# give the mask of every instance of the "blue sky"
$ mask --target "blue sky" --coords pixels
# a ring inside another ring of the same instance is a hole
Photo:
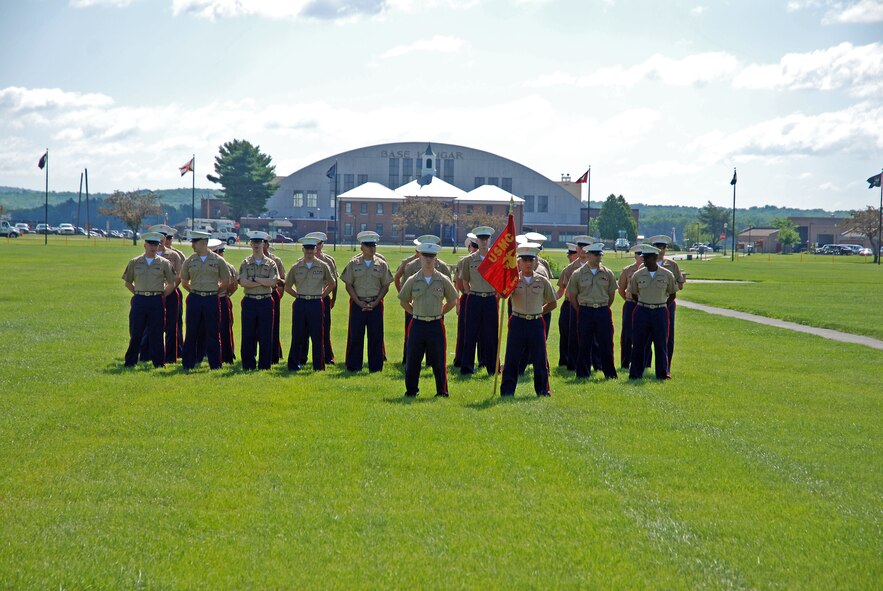
[[[558,180],[562,172],[577,176],[592,166],[592,198],[617,193],[634,203],[693,205],[731,203],[731,169],[739,168],[738,206],[766,205],[853,209],[880,202],[863,180],[883,168],[883,0],[646,1],[602,0],[30,0],[0,3],[0,184],[42,189],[44,180],[36,164],[46,146],[51,150],[50,190],[77,190],[80,170],[88,166],[91,191],[189,186],[176,170],[196,153],[198,186],[211,186],[205,178],[221,143],[236,138],[251,140],[272,157],[278,174],[286,175],[310,163],[348,149],[392,141],[450,142],[498,153]]]

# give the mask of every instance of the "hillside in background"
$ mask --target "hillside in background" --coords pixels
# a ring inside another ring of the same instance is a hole
[[[8,211],[26,210],[44,206],[45,192],[19,188],[0,186],[0,204]],[[174,208],[185,204],[189,206],[191,202],[191,189],[185,188],[176,189],[154,190],[154,193],[158,194],[163,204]],[[78,193],[74,191],[50,191],[48,198],[50,206],[60,204],[72,200],[76,203],[78,199]],[[220,191],[213,189],[197,188],[195,192],[197,204],[200,202],[201,198],[214,196]],[[103,199],[109,196],[109,193],[90,193],[90,199]],[[85,200],[85,189],[84,191],[82,199]]]

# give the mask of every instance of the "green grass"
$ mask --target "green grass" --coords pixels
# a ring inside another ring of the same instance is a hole
[[[117,241],[93,246],[4,241],[0,243],[0,544],[0,588],[300,588],[333,587],[526,588],[530,587],[727,588],[870,588],[883,578],[880,492],[883,488],[883,352],[681,309],[678,316],[678,343],[671,382],[581,381],[553,368],[552,399],[536,400],[527,374],[512,402],[491,397],[492,378],[450,376],[451,399],[403,399],[402,369],[390,362],[381,374],[348,375],[338,367],[290,375],[282,369],[253,373],[122,368],[128,298],[119,275],[137,249]],[[386,330],[389,359],[401,359],[402,313],[389,295]],[[337,306],[333,339],[339,358],[344,352],[346,306]],[[808,264],[789,282],[796,291],[802,270],[824,285],[831,269]],[[296,259],[296,249],[280,249],[287,265]],[[283,304],[283,327],[290,322],[290,298]],[[558,335],[554,328],[549,343],[556,360]],[[425,391],[432,390],[429,371],[420,377]],[[402,255],[385,248],[393,266]],[[449,316],[449,345],[456,332]],[[702,274],[719,264],[701,263]],[[353,253],[339,249],[339,262]]]

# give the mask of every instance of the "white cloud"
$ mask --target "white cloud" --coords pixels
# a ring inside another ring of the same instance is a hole
[[[856,47],[849,43],[842,43],[831,48],[805,53],[788,53],[776,64],[753,64],[745,67],[733,80],[733,86],[742,88],[787,89],[792,90],[809,89],[824,90],[847,89],[850,94],[862,97],[878,94],[883,88],[883,44],[876,43]]]
[[[106,95],[98,93],[86,93],[70,92],[55,88],[41,88],[31,89],[19,87],[8,87],[0,90],[0,108],[8,108],[14,112],[58,108],[81,107],[102,107],[111,105],[114,101]]]
[[[380,59],[388,59],[393,57],[397,57],[417,52],[425,52],[456,53],[469,46],[465,40],[453,36],[435,35],[431,39],[425,40],[419,40],[413,43],[405,45],[399,45],[392,48],[380,55]]]
[[[276,19],[310,18],[322,20],[337,21],[351,20],[378,15],[390,11],[414,12],[439,7],[454,9],[472,8],[481,0],[277,0],[172,0],[172,11],[173,15],[190,14],[210,20],[254,16]]]
[[[560,71],[526,82],[524,86],[537,88],[553,86],[570,85],[581,87],[631,87],[645,81],[657,80],[667,85],[680,86],[692,86],[730,77],[738,69],[738,61],[733,55],[723,52],[709,52],[690,55],[680,59],[676,59],[656,54],[640,64],[629,67],[617,65],[600,69],[585,75],[574,75]]]
[[[132,0],[70,0],[70,6],[77,8],[86,8],[94,6],[108,5],[112,6],[123,7],[128,6]]]
[[[707,8],[703,6],[699,5],[698,5],[693,8],[689,11],[695,16],[700,16],[706,12],[707,12]]]
[[[634,176],[646,178],[667,178],[676,175],[692,175],[704,169],[704,167],[696,163],[686,164],[673,160],[665,160],[637,166],[634,172]]]
[[[824,24],[838,23],[871,23],[883,21],[883,1],[879,0],[859,0],[858,2],[845,4],[841,3],[836,3],[833,9],[827,13],[823,21]]]

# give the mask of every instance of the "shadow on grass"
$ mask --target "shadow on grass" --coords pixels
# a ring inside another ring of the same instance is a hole
[[[406,397],[404,396],[383,398],[384,402],[391,404],[408,405],[431,403],[442,399],[441,397],[437,397],[434,395],[427,395],[421,396],[419,395],[415,397]]]
[[[486,410],[499,405],[506,405],[526,403],[539,401],[542,397],[534,396],[510,396],[504,397],[500,396],[496,396],[483,400],[467,404],[466,407],[475,410]]]

